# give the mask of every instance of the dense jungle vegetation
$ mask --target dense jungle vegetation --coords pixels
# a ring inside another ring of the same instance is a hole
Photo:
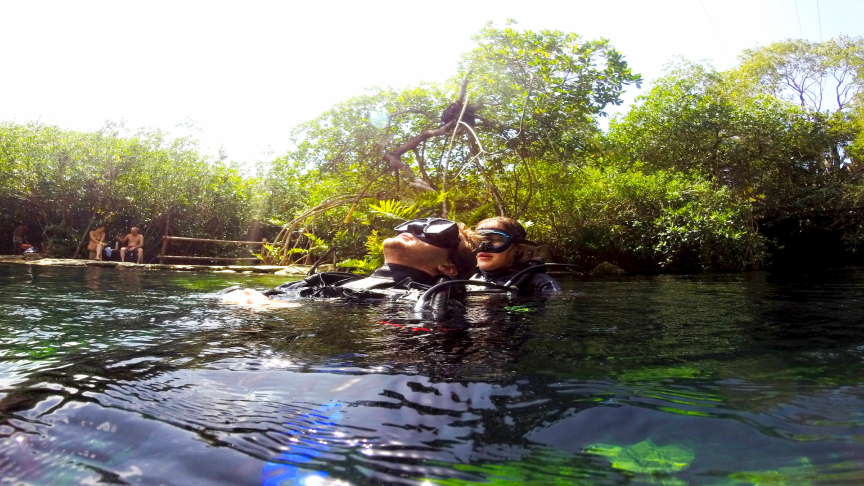
[[[72,257],[88,230],[106,224],[111,236],[136,224],[146,236],[148,261],[157,254],[161,235],[273,241],[267,261],[345,261],[360,269],[375,266],[378,235],[387,235],[397,219],[438,214],[470,224],[498,213],[523,220],[532,238],[546,244],[551,259],[592,266],[606,259],[631,271],[711,271],[808,264],[826,265],[856,262],[864,243],[864,158],[864,39],[841,37],[818,43],[791,39],[743,51],[734,70],[718,71],[705,63],[677,59],[625,115],[613,119],[604,131],[597,122],[611,106],[620,105],[622,91],[639,87],[642,81],[608,40],[586,40],[573,33],[520,31],[488,25],[475,36],[475,48],[463,56],[454,77],[444,84],[423,83],[404,89],[372,88],[337,105],[292,131],[293,151],[250,169],[201,155],[193,138],[170,138],[158,130],[131,131],[110,122],[100,131],[84,133],[38,124],[0,123],[0,233],[9,235],[20,221],[30,226],[30,238],[55,256]],[[198,244],[180,250],[212,256],[225,250]]]

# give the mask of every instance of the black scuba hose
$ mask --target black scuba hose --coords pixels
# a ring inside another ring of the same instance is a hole
[[[427,302],[438,292],[448,287],[456,285],[477,285],[495,288],[503,290],[514,290],[496,283],[477,280],[448,280],[434,285],[424,292],[415,305],[414,311],[421,312],[424,308]]]
[[[511,287],[518,278],[525,274],[537,272],[538,270],[553,266],[556,267],[567,267],[578,268],[578,265],[572,264],[550,263],[540,263],[542,264],[533,265],[526,268],[518,272],[512,277],[503,285],[506,287]]]
[[[507,291],[520,290],[512,285],[522,276],[528,273],[533,273],[550,266],[559,267],[563,267],[578,268],[578,265],[572,264],[548,263],[533,265],[518,272],[503,285],[492,282],[477,280],[451,280],[439,283],[429,288],[420,298],[415,305],[414,312],[421,312],[425,307],[427,302],[438,292],[443,289],[451,286],[460,284],[485,286]]]

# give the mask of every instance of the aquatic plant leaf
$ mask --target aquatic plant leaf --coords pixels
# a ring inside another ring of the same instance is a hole
[[[650,440],[646,440],[628,447],[600,444],[588,446],[585,452],[604,456],[609,458],[614,468],[637,473],[645,473],[649,474],[675,472],[688,468],[695,456],[694,452],[689,448],[680,445],[658,446]]]
[[[420,481],[440,486],[453,486],[469,484],[498,485],[524,485],[537,486],[587,484],[591,474],[590,466],[580,464],[577,456],[558,450],[535,449],[531,451],[530,455],[520,460],[508,461],[501,463],[471,464],[441,464],[442,468],[451,468],[463,473],[476,475],[476,479],[466,476],[455,478],[443,478],[439,479],[421,478]]]
[[[645,368],[630,370],[618,376],[618,381],[654,381],[675,378],[695,378],[700,375],[700,371],[689,367],[668,367],[666,368]]]
[[[56,350],[50,346],[42,350],[35,350],[29,352],[30,356],[37,359],[45,358],[56,354]]]
[[[814,484],[837,483],[860,484],[864,481],[864,471],[860,471],[860,462],[850,461],[826,465],[813,465],[807,457],[802,457],[797,460],[802,465],[781,467],[775,470],[755,471],[744,471],[730,474],[725,485],[751,485],[755,486],[780,485],[794,485],[808,486]]]

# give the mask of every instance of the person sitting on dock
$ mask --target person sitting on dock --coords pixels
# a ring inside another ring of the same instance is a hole
[[[222,292],[222,302],[232,304],[267,304],[261,297],[277,300],[295,297],[348,297],[365,299],[400,298],[412,290],[423,290],[443,279],[447,280],[471,272],[476,264],[471,246],[473,239],[455,222],[437,218],[424,218],[406,222],[396,227],[397,236],[383,240],[384,265],[365,278],[354,274],[338,272],[328,272],[314,275],[301,281],[288,283],[262,293],[252,289],[230,288]]]
[[[23,225],[19,225],[13,232],[12,236],[13,242],[13,254],[19,254],[23,252],[22,245],[27,243],[27,234],[29,230],[28,226]]]
[[[95,257],[95,260],[102,260],[102,254],[103,250],[106,245],[104,241],[105,237],[105,226],[96,228],[95,230],[89,232],[90,241],[87,248],[91,254],[91,259]]]
[[[137,227],[132,227],[129,234],[125,237],[122,238],[115,236],[115,240],[122,242],[125,246],[120,249],[121,262],[125,262],[125,257],[127,253],[132,253],[137,252],[137,263],[140,264],[143,262],[143,252],[144,240],[143,235],[139,234],[139,231]]]

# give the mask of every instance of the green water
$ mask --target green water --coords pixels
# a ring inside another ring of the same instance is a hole
[[[567,292],[547,300],[471,297],[468,311],[441,323],[396,305],[354,305],[337,301],[305,301],[299,308],[258,311],[219,304],[211,293],[235,283],[264,290],[284,280],[252,275],[206,275],[93,268],[0,266],[0,476],[14,484],[417,484],[861,484],[864,479],[864,271],[851,269],[787,277],[767,274],[638,277],[563,282]]]

